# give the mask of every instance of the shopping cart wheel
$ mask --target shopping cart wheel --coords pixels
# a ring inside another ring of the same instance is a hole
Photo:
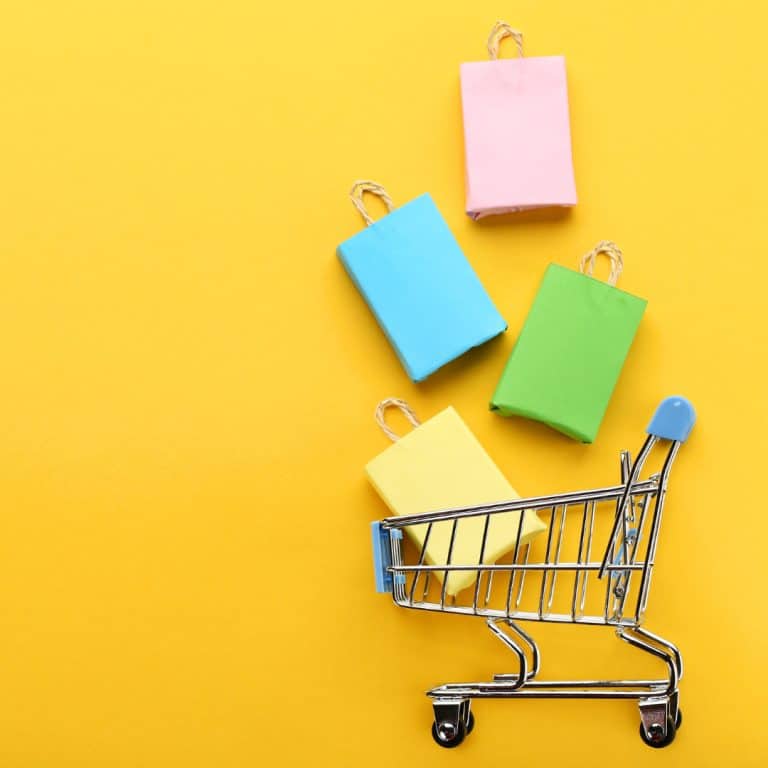
[[[676,731],[676,725],[672,718],[668,718],[666,735],[662,733],[662,728],[660,724],[655,724],[650,727],[650,736],[647,734],[643,723],[641,721],[639,732],[644,743],[653,748],[662,748],[671,744],[675,737]],[[678,721],[682,722],[681,716],[678,716]]]
[[[433,722],[432,727],[432,736],[436,743],[445,748],[453,748],[459,746],[465,738],[474,729],[475,721],[474,714],[470,710],[468,716],[466,723],[460,718],[457,727],[451,720],[443,720],[439,722]]]
[[[475,721],[468,698],[447,697],[433,699],[433,709],[434,717],[432,725],[432,736],[437,744],[445,748],[453,748],[459,746],[467,735],[473,730]]]
[[[457,725],[447,721],[442,721],[441,723],[433,722],[432,727],[432,735],[435,742],[440,746],[446,748],[454,748],[459,746],[464,740],[468,732],[474,724],[472,720],[469,729],[465,726],[464,722],[460,720]]]

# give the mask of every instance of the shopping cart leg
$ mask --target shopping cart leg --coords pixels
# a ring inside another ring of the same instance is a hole
[[[668,652],[670,661],[674,664],[677,674],[678,683],[682,677],[684,668],[681,654],[677,646],[669,641],[653,633],[642,627],[635,627],[632,631],[637,635],[662,647]]]
[[[683,671],[682,657],[677,647],[672,643],[657,635],[639,627],[618,629],[617,635],[633,646],[664,660],[669,668],[669,678],[666,688],[660,687],[649,696],[640,698],[639,705],[641,719],[640,734],[644,742],[654,748],[664,747],[671,743],[682,723],[682,713],[679,707],[679,681]]]
[[[534,639],[509,618],[503,619],[488,619],[486,623],[489,629],[511,650],[517,654],[520,666],[518,674],[494,674],[494,681],[515,683],[514,687],[521,687],[524,683],[533,679],[538,673],[540,669],[540,655],[538,647]],[[531,657],[532,667],[529,669],[525,652],[520,643],[527,645]],[[505,624],[510,632],[514,634],[514,638],[500,629],[499,624]]]

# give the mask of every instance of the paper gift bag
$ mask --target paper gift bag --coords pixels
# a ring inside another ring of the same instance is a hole
[[[504,416],[517,415],[540,421],[573,438],[586,443],[594,441],[647,303],[648,302],[614,287],[623,267],[622,253],[615,244],[604,241],[582,258],[579,272],[552,264],[547,269],[537,295],[491,401],[491,408]],[[611,257],[612,269],[607,283],[592,277],[595,257],[601,252]]]
[[[338,255],[350,276],[364,297],[411,379],[419,382],[450,361],[503,332],[507,327],[457,243],[430,196],[425,194],[396,209],[385,191],[374,182],[357,182],[350,194],[368,227],[338,246]],[[376,194],[383,200],[390,212],[375,223],[365,208],[362,197],[364,191]]]
[[[376,490],[395,515],[407,515],[458,507],[519,499],[519,496],[454,409],[450,407],[421,424],[406,403],[396,398],[380,402],[376,412],[377,422],[394,444],[367,464],[366,473]],[[478,564],[485,519],[481,516],[458,520],[451,558],[453,564]],[[492,563],[514,548],[520,522],[519,512],[491,517],[483,563]],[[445,521],[433,524],[425,552],[426,564],[446,564],[453,522]],[[384,411],[390,407],[398,407],[416,428],[400,438],[384,423]],[[449,573],[446,589],[447,595],[455,595],[475,582],[478,574],[474,571]],[[546,527],[533,511],[525,511],[521,533],[521,546]],[[406,527],[419,550],[423,547],[428,525]],[[444,574],[434,571],[435,576],[442,582]]]
[[[463,63],[460,72],[466,160],[466,211],[474,220],[489,215],[550,206],[574,206],[577,201],[573,169],[565,62],[563,56],[523,57],[522,35],[503,22],[496,22],[488,41],[490,61]],[[498,61],[499,43],[508,35],[516,41],[519,58]]]

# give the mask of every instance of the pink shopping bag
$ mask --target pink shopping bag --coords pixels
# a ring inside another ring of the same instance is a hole
[[[577,202],[573,169],[565,62],[563,56],[523,57],[522,35],[500,20],[494,25],[487,46],[491,61],[463,63],[460,71],[466,159],[466,211],[473,220],[490,215],[551,206],[573,206]],[[499,44],[507,36],[517,43],[518,58],[498,60]]]

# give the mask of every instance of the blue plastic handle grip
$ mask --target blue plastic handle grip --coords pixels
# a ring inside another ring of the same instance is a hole
[[[687,439],[696,421],[696,414],[692,405],[686,398],[679,396],[672,396],[663,400],[657,409],[646,430],[648,434],[664,439],[683,442]]]
[[[393,574],[388,569],[391,565],[391,558],[390,537],[402,538],[402,532],[398,529],[387,530],[382,528],[380,522],[371,522],[371,532],[373,552],[375,584],[377,593],[391,593],[393,589]],[[399,576],[398,583],[402,583],[404,579],[404,574],[396,574]]]

